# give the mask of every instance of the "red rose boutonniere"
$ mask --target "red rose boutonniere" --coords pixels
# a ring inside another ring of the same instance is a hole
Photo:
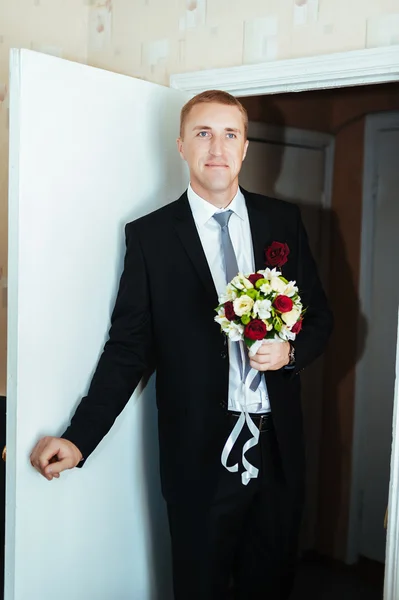
[[[273,268],[280,268],[287,263],[290,250],[287,244],[275,241],[273,241],[271,245],[265,249],[265,253],[266,265]]]

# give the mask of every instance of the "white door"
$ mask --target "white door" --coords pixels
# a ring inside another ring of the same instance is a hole
[[[331,184],[333,161],[334,138],[330,135],[295,129],[275,127],[258,123],[250,123],[248,134],[250,142],[246,159],[243,164],[240,179],[241,185],[248,190],[296,203],[300,206],[304,224],[308,233],[310,245],[318,266],[326,290],[327,282],[329,247],[329,211],[331,200]],[[323,372],[323,359],[321,358],[304,372],[302,379],[302,394],[307,460],[307,500],[304,517],[301,544],[303,550],[314,548],[315,542],[319,487],[319,463],[322,416]]]
[[[171,596],[170,555],[165,508],[160,494],[155,399],[153,382],[137,391],[111,432],[81,470],[76,469],[49,483],[29,466],[29,453],[40,436],[60,434],[87,388],[106,336],[124,252],[124,224],[177,198],[187,185],[187,172],[175,148],[180,108],[187,98],[186,93],[22,49],[11,53],[11,74],[8,371],[7,408],[7,488],[5,600],[168,600]]]
[[[381,562],[385,561],[386,532],[383,525],[388,498],[392,436],[392,419],[395,378],[395,364],[397,333],[397,310],[399,302],[398,271],[397,267],[399,256],[399,203],[398,199],[399,179],[398,159],[399,153],[399,113],[390,113],[383,115],[369,116],[366,123],[366,139],[365,156],[363,241],[362,250],[362,303],[366,322],[365,345],[357,379],[356,417],[360,440],[358,459],[355,468],[359,470],[360,479],[358,505],[360,520],[358,551],[361,555]]]

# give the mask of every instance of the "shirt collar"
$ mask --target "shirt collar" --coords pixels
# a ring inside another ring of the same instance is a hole
[[[233,211],[240,219],[245,220],[246,210],[245,198],[240,188],[238,188],[236,195],[228,206],[224,209],[219,209],[198,195],[192,188],[190,183],[187,190],[187,195],[190,206],[195,222],[199,225],[203,225],[211,219],[215,213],[223,212],[227,210]]]

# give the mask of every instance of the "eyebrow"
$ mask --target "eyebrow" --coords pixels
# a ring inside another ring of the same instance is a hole
[[[195,126],[193,129],[193,131],[200,130],[211,130],[213,129],[209,126],[202,126],[198,125],[200,126]],[[236,128],[234,128],[228,127],[224,129],[224,131],[229,132],[237,133],[241,133],[241,130]]]

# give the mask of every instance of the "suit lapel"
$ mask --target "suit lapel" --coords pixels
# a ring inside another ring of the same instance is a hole
[[[265,248],[270,244],[272,235],[272,220],[268,210],[267,202],[267,198],[261,198],[252,194],[241,188],[246,201],[251,232],[255,265],[255,270],[265,269]]]
[[[186,191],[176,203],[174,215],[174,226],[183,246],[193,265],[209,297],[216,307],[218,300],[218,296],[204,251],[198,233],[190,207]],[[248,212],[251,232],[255,265],[255,270],[265,269],[265,248],[272,242],[272,221],[271,216],[268,212],[267,200],[252,194],[241,188],[245,198]]]
[[[174,219],[174,226],[183,246],[191,261],[197,273],[203,284],[208,295],[216,307],[218,303],[218,296],[209,267],[188,201],[186,191],[181,197],[176,204]]]

